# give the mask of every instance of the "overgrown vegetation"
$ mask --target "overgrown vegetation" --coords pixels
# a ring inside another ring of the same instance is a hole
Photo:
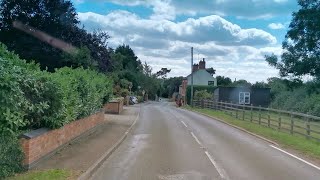
[[[20,149],[17,137],[19,132],[43,127],[52,128],[58,128],[72,121],[89,115],[99,110],[112,94],[111,81],[104,75],[92,70],[80,68],[74,69],[66,67],[61,69],[57,69],[56,72],[52,73],[45,71],[41,71],[39,66],[33,63],[27,63],[19,58],[16,54],[8,51],[4,45],[0,43],[0,97],[1,101],[0,112],[0,133],[1,137],[0,146],[1,146],[0,153],[1,164],[0,169],[0,177],[4,177],[21,170],[21,162],[23,158],[22,152]]]
[[[196,90],[194,95],[194,99],[197,100],[209,100],[213,98],[213,94],[212,93],[208,93],[207,90]]]
[[[14,173],[21,172],[23,169],[22,162],[24,157],[18,140],[16,135],[12,133],[8,133],[0,132],[0,160],[1,158],[0,165],[0,179],[13,175]]]
[[[209,94],[213,94],[215,89],[218,87],[210,86],[194,86],[193,91],[194,89],[194,93],[193,95],[195,98],[195,92],[200,91],[205,91],[209,93]],[[190,106],[191,101],[190,103],[191,96],[190,98],[191,94],[191,86],[187,86],[187,102]]]

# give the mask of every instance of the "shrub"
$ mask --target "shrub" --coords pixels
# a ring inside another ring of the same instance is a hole
[[[139,103],[144,102],[143,96],[137,96],[137,97]]]
[[[40,71],[39,66],[33,63],[27,63],[16,55],[8,51],[4,45],[0,44],[0,139],[0,177],[9,175],[21,169],[21,163],[23,155],[17,139],[17,134],[23,130],[45,127],[52,128],[58,128],[74,120],[90,115],[100,109],[105,102],[107,102],[112,94],[111,81],[103,74],[97,73],[96,71],[80,68],[75,69],[67,68],[58,69],[55,73],[51,73],[44,71]]]
[[[0,179],[10,176],[18,172],[21,172],[23,169],[22,163],[24,156],[19,143],[18,139],[17,139],[15,134],[9,133],[0,133]]]
[[[193,89],[194,89],[194,94],[197,91],[205,90],[209,93],[213,94],[215,89],[218,87],[210,86],[203,86],[195,85]],[[191,100],[190,94],[191,96],[191,86],[187,86],[187,93],[186,91],[187,103],[189,104],[191,103],[190,98]]]
[[[194,98],[196,100],[205,100],[212,99],[213,95],[212,93],[208,93],[207,90],[202,90],[198,91],[198,89],[195,93]]]
[[[90,70],[81,68],[73,69],[67,67],[59,69],[54,73],[48,73],[48,77],[59,87],[58,90],[62,97],[62,106],[64,110],[61,113],[58,119],[50,122],[50,128],[57,128],[62,126],[65,124],[80,118],[82,118],[91,114],[94,113],[101,108],[104,103],[108,101],[112,93],[111,85],[111,81],[104,75],[95,71]]]
[[[129,90],[127,89],[121,89],[120,91],[120,95],[121,97],[125,97],[129,95]]]

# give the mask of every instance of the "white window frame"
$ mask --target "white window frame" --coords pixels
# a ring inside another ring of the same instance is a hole
[[[239,92],[239,104],[250,104],[251,101],[250,92]]]

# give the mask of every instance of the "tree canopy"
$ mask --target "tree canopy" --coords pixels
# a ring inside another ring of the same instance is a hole
[[[280,76],[289,76],[300,77],[304,75],[309,75],[318,78],[320,77],[320,10],[320,0],[297,0],[300,7],[299,11],[293,13],[293,18],[289,26],[289,29],[286,35],[282,47],[283,45],[284,52],[281,56],[281,61],[278,60],[277,56],[273,55],[266,57],[267,62],[272,66],[273,66],[280,70]]]
[[[16,0],[2,0],[0,3],[0,41],[7,45],[8,49],[16,52],[20,57],[30,61],[34,60],[40,64],[42,69],[48,68],[48,70],[52,71],[56,68],[67,66],[78,67],[78,66],[91,67],[95,67],[101,72],[111,71],[110,62],[110,54],[105,41],[110,37],[104,32],[99,32],[89,33],[82,28],[79,28],[79,22],[76,11],[71,1],[67,0],[30,0],[26,1]],[[22,31],[14,27],[13,23],[18,21],[25,25],[32,27],[39,31],[58,39],[71,44],[80,50],[75,53],[67,55],[61,50]],[[89,61],[82,61],[86,59]]]

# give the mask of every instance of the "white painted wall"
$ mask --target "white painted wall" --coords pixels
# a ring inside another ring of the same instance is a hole
[[[217,83],[216,78],[212,77],[206,70],[202,69],[200,69],[193,73],[193,84],[196,85],[208,85],[209,80],[210,81],[214,81],[214,86],[217,86]],[[188,85],[191,85],[191,75],[187,76],[188,81]]]

